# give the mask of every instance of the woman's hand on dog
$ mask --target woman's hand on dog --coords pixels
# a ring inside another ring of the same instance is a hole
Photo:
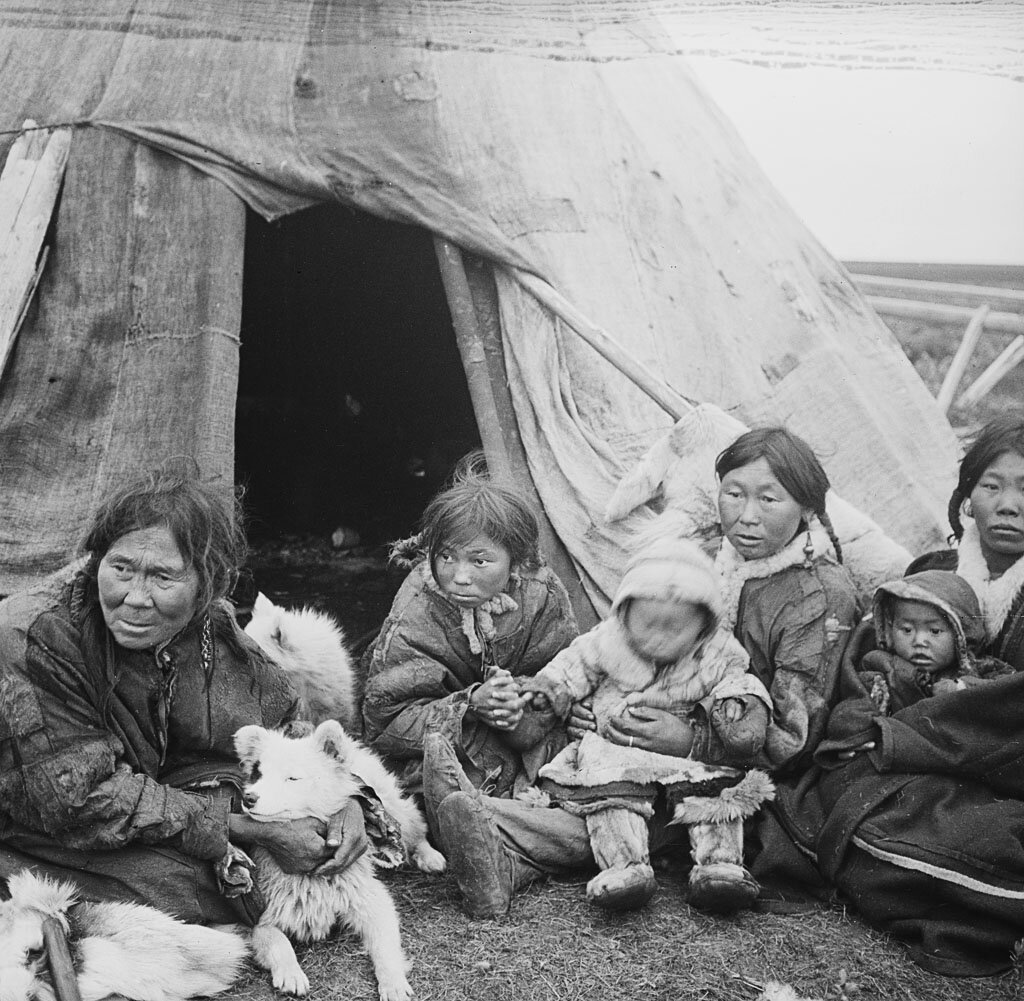
[[[470,705],[477,717],[488,726],[502,730],[513,730],[522,718],[527,697],[521,694],[516,680],[507,670],[497,669],[470,694]]]
[[[340,811],[329,819],[324,847],[333,854],[315,870],[317,876],[332,876],[345,870],[368,850],[370,845],[365,826],[365,819],[361,805],[357,799],[351,799]]]
[[[284,872],[294,874],[309,874],[315,870],[329,875],[343,870],[368,848],[361,806],[354,800],[326,823],[315,818],[304,818],[286,821],[255,821],[243,815],[231,814],[229,818],[229,832],[231,839],[243,845],[259,845],[269,852]]]

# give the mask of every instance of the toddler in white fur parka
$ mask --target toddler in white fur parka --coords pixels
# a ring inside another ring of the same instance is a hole
[[[697,545],[685,540],[664,538],[645,544],[628,562],[608,618],[575,641],[532,678],[523,680],[523,692],[532,692],[531,705],[566,720],[574,703],[591,698],[595,726],[540,770],[541,786],[561,808],[585,818],[593,854],[601,870],[588,884],[587,897],[597,905],[619,909],[643,905],[656,890],[649,852],[647,822],[664,792],[673,822],[688,824],[694,864],[686,893],[692,906],[723,913],[752,904],[759,887],[742,865],[742,825],[775,791],[766,774],[748,768],[764,743],[772,701],[762,682],[747,671],[749,658],[736,639],[718,628],[721,605],[713,564]]]

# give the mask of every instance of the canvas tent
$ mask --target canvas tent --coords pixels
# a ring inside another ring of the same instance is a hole
[[[956,457],[953,433],[886,328],[763,176],[726,120],[705,96],[647,4],[342,3],[325,0],[88,0],[43,0],[30,6],[0,0],[0,156],[26,118],[74,129],[67,174],[52,230],[50,259],[0,385],[0,595],[25,586],[61,564],[74,548],[93,502],[126,471],[169,454],[195,453],[206,473],[231,483],[246,205],[269,220],[326,201],[419,227],[436,238],[463,362],[484,393],[473,396],[482,437],[538,495],[559,550],[556,566],[599,611],[613,589],[622,558],[623,526],[604,523],[603,509],[619,478],[672,422],[668,415],[589,347],[517,280],[517,269],[538,275],[686,398],[713,402],[749,424],[783,421],[818,447],[838,489],[914,552],[940,544]]]

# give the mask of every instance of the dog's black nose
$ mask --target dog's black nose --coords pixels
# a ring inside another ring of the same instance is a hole
[[[242,804],[247,809],[251,809],[256,804],[258,797],[250,791],[247,790],[242,793]]]

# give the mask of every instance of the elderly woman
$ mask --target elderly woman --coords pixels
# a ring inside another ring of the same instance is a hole
[[[288,871],[307,872],[325,864],[341,868],[366,846],[359,809],[337,817],[330,832],[312,820],[259,824],[231,810],[239,778],[231,737],[243,724],[283,725],[296,715],[297,698],[288,681],[239,630],[224,600],[245,550],[239,516],[187,465],[170,464],[116,491],[98,508],[84,543],[87,562],[62,586],[13,597],[0,606],[0,877],[25,867],[76,883],[86,898],[141,901],[193,922],[254,921],[260,905],[244,872],[226,862],[230,843],[265,846]],[[342,851],[340,831],[347,821],[350,835]]]
[[[987,639],[980,652],[1007,662],[1016,671],[980,685],[919,701],[887,717],[863,707],[858,725],[853,717],[858,706],[865,707],[851,664],[844,665],[843,686],[850,696],[840,707],[816,756],[820,769],[811,773],[793,801],[794,835],[804,857],[815,858],[827,889],[839,889],[865,919],[905,942],[914,961],[936,973],[964,976],[990,975],[1012,967],[1024,931],[1024,758],[1021,717],[1024,706],[1024,413],[1017,411],[985,425],[962,460],[958,485],[950,500],[950,520],[960,548],[919,558],[909,569],[952,568],[977,590]]]

